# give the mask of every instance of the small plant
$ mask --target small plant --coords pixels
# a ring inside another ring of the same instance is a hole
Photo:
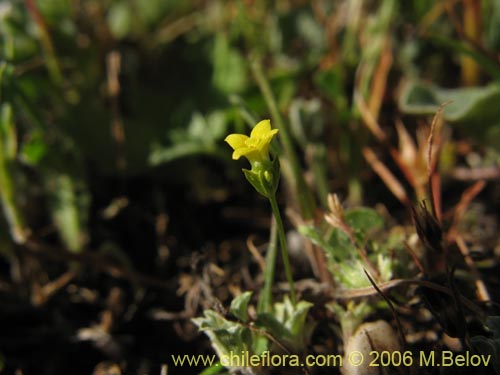
[[[265,360],[266,353],[276,353],[289,355],[291,359],[299,361],[300,355],[304,353],[313,326],[306,324],[306,316],[313,303],[301,301],[293,305],[286,296],[283,301],[274,304],[270,312],[258,313],[255,319],[250,319],[247,313],[252,292],[244,292],[233,300],[228,314],[222,314],[213,310],[204,310],[204,317],[192,319],[194,323],[210,338],[212,345],[218,356],[222,365],[234,371],[238,370],[244,374],[265,374],[268,369]],[[251,362],[249,358],[258,358]],[[259,357],[262,362],[257,364]]]
[[[370,281],[364,273],[364,268],[378,282],[385,282],[392,279],[394,271],[398,267],[396,253],[399,257],[404,253],[403,244],[404,234],[397,230],[389,231],[387,235],[382,234],[385,225],[384,218],[373,209],[364,207],[358,207],[343,210],[337,195],[328,195],[328,202],[330,212],[325,215],[325,221],[318,225],[303,225],[299,227],[299,232],[325,251],[328,263],[328,269],[336,282],[341,288],[346,290],[371,286]]]
[[[277,246],[270,246],[264,277],[264,287],[260,298],[257,315],[253,320],[249,319],[247,313],[252,292],[245,292],[232,301],[228,317],[213,310],[205,310],[204,317],[193,319],[194,323],[207,334],[223,365],[233,370],[237,369],[245,374],[253,374],[263,370],[258,370],[247,363],[225,363],[225,359],[230,358],[232,354],[248,353],[249,356],[262,354],[273,349],[287,354],[304,352],[310,330],[305,323],[307,314],[312,304],[305,301],[297,302],[288,253],[284,229],[276,198],[276,193],[280,178],[280,171],[278,159],[271,160],[269,153],[269,145],[279,129],[271,129],[270,120],[263,120],[255,126],[249,137],[242,134],[231,134],[224,139],[234,150],[232,157],[236,160],[243,156],[251,163],[251,170],[243,169],[245,176],[250,183],[260,194],[269,199],[277,228],[285,272],[290,290],[290,299],[287,295],[282,302],[272,304],[272,287],[274,280],[277,256]]]
[[[286,277],[290,288],[290,296],[292,304],[296,304],[295,290],[289,260],[284,229],[276,198],[276,192],[278,187],[280,176],[279,160],[276,158],[272,161],[269,156],[269,145],[273,137],[278,133],[278,129],[271,129],[270,120],[263,120],[256,125],[252,131],[250,137],[242,134],[232,134],[226,137],[226,141],[234,150],[232,157],[236,161],[242,156],[246,157],[251,165],[251,170],[243,169],[245,176],[252,186],[262,195],[269,199],[277,227]],[[270,261],[265,271],[264,296],[264,301],[262,310],[266,312],[271,300],[271,288],[274,278],[277,254],[277,248],[271,247],[272,252],[269,256]]]

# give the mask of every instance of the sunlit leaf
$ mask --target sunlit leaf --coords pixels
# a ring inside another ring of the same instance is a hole
[[[246,291],[232,300],[230,310],[237,318],[244,322],[246,322],[248,318],[247,313],[248,305],[252,295],[252,292],[248,291]]]

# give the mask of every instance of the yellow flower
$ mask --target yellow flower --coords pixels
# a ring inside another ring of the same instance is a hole
[[[250,137],[242,134],[232,134],[227,136],[225,140],[234,150],[232,157],[234,160],[238,160],[242,156],[246,157],[253,167],[269,161],[269,145],[274,135],[278,133],[278,129],[271,129],[270,120],[262,120],[255,126],[250,135]]]

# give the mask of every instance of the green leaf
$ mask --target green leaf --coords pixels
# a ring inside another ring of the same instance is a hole
[[[248,319],[247,314],[248,305],[252,295],[252,292],[246,291],[232,300],[230,308],[231,313],[235,315],[239,319],[244,322],[247,322]]]
[[[21,150],[22,160],[33,166],[38,164],[46,155],[48,151],[47,143],[46,143],[41,131],[35,131],[30,134],[29,139],[25,140],[22,144]]]
[[[496,51],[500,50],[500,0],[492,0],[491,3],[492,8],[491,11],[490,23],[488,32],[489,46],[491,50]]]
[[[310,309],[314,305],[311,303],[306,301],[302,301],[298,302],[294,307],[287,297],[284,302],[285,308],[287,309],[286,313],[285,325],[288,329],[291,335],[295,338],[300,339],[304,332],[306,321],[307,315]]]
[[[326,44],[326,39],[325,35],[324,30],[318,23],[316,19],[308,12],[300,12],[296,20],[296,24],[297,32],[301,37],[308,45],[309,49],[316,53],[320,53],[325,48]]]
[[[175,129],[170,132],[168,137],[171,144],[168,146],[164,146],[157,144],[153,144],[148,159],[149,164],[154,166],[156,165],[168,163],[180,158],[197,155],[214,155],[217,151],[217,143],[227,132],[227,119],[226,112],[218,110],[214,110],[205,116],[198,112],[194,112],[189,123],[186,128]]]
[[[192,319],[193,323],[210,338],[213,347],[219,357],[230,355],[230,352],[236,353],[240,353],[243,351],[249,351],[252,355],[252,336],[249,330],[238,322],[229,321],[215,311],[209,310],[204,310],[204,317]]]
[[[345,211],[344,215],[346,223],[354,230],[356,238],[360,243],[362,245],[366,240],[367,234],[376,230],[383,228],[384,224],[384,220],[374,209],[362,207],[357,208],[349,209]]]
[[[86,189],[81,192],[77,192],[77,188],[75,184],[75,177],[68,174],[50,171],[44,174],[49,206],[54,224],[58,230],[61,240],[68,249],[73,252],[80,252],[83,247],[86,234],[86,223],[84,218],[88,209],[89,198]]]
[[[134,15],[132,11],[132,8],[128,2],[124,1],[114,3],[110,9],[108,15],[108,22],[109,28],[111,32],[117,39],[121,39],[127,37],[132,31],[132,26],[134,22]]]
[[[258,327],[263,328],[277,339],[284,342],[295,351],[299,351],[303,350],[306,342],[306,334],[308,331],[308,327],[306,324],[306,319],[308,312],[313,305],[312,303],[305,301],[301,301],[294,306],[289,299],[286,295],[283,302],[274,303],[274,314],[262,313],[258,315],[255,323]]]
[[[312,141],[321,142],[324,135],[324,122],[321,111],[321,102],[317,99],[306,100],[302,99],[294,99],[290,105],[289,113],[291,130],[296,141],[305,149]]]
[[[349,99],[346,94],[345,83],[346,72],[340,64],[327,70],[318,70],[314,76],[314,83],[318,90],[329,98],[335,106],[336,110],[336,119],[341,124],[346,124],[351,116],[351,110],[349,106]]]
[[[251,185],[262,195],[267,198],[271,198],[276,192],[279,184],[280,174],[280,169],[278,157],[268,165],[264,164],[263,163],[261,168],[256,167],[251,170],[246,169],[242,169],[246,178]]]
[[[155,145],[149,155],[148,162],[151,166],[154,166],[171,162],[178,159],[189,156],[198,155],[208,154],[212,153],[212,149],[200,144],[196,143],[181,143],[168,147],[164,147],[157,145]]]
[[[207,119],[207,132],[209,137],[212,142],[215,142],[221,139],[227,134],[227,130],[228,126],[226,112],[217,110],[208,114]]]
[[[348,235],[338,228],[334,228],[328,233],[322,234],[315,226],[299,226],[298,231],[324,250],[328,260],[328,268],[332,275],[339,283],[348,288],[356,288],[370,285],[369,281],[363,271],[364,266],[358,251],[351,241]],[[359,246],[364,247],[368,241],[374,242],[372,239],[373,232],[377,231],[384,227],[384,220],[375,210],[368,208],[361,207],[350,209],[344,211],[344,218],[346,222],[353,230]],[[377,265],[379,266],[385,280],[392,276],[392,262],[382,254],[377,254]],[[373,246],[377,253],[383,252],[387,248],[383,246]]]
[[[66,0],[45,0],[41,1],[37,1],[38,9],[44,18],[44,21],[52,25],[52,24],[60,26],[64,22],[69,22],[71,14],[72,9],[70,1]]]
[[[168,8],[172,6],[172,1],[156,0],[148,0],[146,1],[138,1],[133,4],[137,10],[137,12],[142,21],[148,25],[153,25],[161,20],[166,15]]]
[[[264,329],[276,338],[280,340],[290,340],[291,336],[289,331],[286,328],[273,314],[269,313],[260,313],[255,321],[255,325],[260,328]]]
[[[412,81],[405,85],[399,103],[401,111],[405,113],[419,115],[434,115],[441,104],[451,101],[443,110],[443,116],[445,120],[461,129],[470,136],[483,141],[494,147],[500,147],[500,107],[500,85],[494,84],[483,87],[470,87],[454,89],[446,89],[425,83]]]
[[[215,38],[215,43],[213,55],[213,75],[212,79],[215,87],[225,94],[238,93],[244,90],[247,84],[247,69],[245,61],[238,51],[230,46],[228,38],[224,33],[218,33]]]
[[[384,221],[382,217],[373,209],[364,207],[355,208],[346,210],[344,214],[347,224],[357,231],[362,231],[364,234],[372,230],[381,229],[384,225]]]
[[[331,260],[337,260],[340,262],[342,262],[356,254],[356,250],[354,246],[351,242],[348,236],[342,231],[335,227],[327,240],[329,244],[329,249],[333,249],[331,254],[327,254]]]
[[[207,368],[198,374],[199,375],[214,375],[222,373],[224,371],[224,366],[222,366],[220,362],[217,362],[217,363]]]
[[[345,307],[337,302],[333,302],[326,304],[327,309],[331,310],[336,316],[338,316],[344,337],[349,337],[353,335],[359,325],[366,319],[368,315],[374,312],[374,306],[365,301],[357,302],[353,300],[349,300],[345,306]]]
[[[2,147],[5,159],[12,160],[15,158],[17,150],[17,140],[13,115],[12,107],[10,103],[3,103],[0,108],[0,140],[2,143],[1,147]]]
[[[310,240],[316,245],[322,248],[328,253],[333,255],[336,252],[329,242],[325,241],[320,233],[317,228],[311,225],[300,225],[298,228],[299,233],[306,237]]]
[[[342,286],[353,289],[358,288],[366,287],[371,285],[369,280],[363,271],[365,267],[364,263],[356,259],[346,259],[340,264],[335,264],[332,268],[332,273]]]
[[[20,207],[20,197],[22,197],[22,192],[18,191],[19,186],[18,181],[18,166],[16,162],[17,141],[12,108],[10,103],[5,102],[0,109],[0,198],[3,208],[3,213],[9,226],[12,239],[17,243],[23,243],[26,238],[25,224],[24,216]],[[4,71],[5,65],[0,65],[0,80]]]

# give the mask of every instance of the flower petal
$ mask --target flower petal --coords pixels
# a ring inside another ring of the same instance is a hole
[[[269,140],[269,143],[275,134],[276,135],[279,131],[278,129],[274,129],[270,131],[267,136]]]
[[[246,157],[250,154],[255,152],[255,149],[250,147],[240,147],[235,149],[232,156],[233,160],[238,160],[241,156],[245,156]]]
[[[250,136],[251,138],[258,137],[265,137],[271,130],[271,124],[269,119],[265,120],[263,120],[258,123],[253,129]]]
[[[226,142],[235,150],[242,147],[246,147],[245,142],[248,138],[248,136],[240,134],[229,134],[225,139]]]

